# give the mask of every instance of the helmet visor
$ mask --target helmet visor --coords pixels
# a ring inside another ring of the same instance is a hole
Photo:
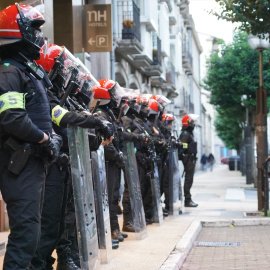
[[[60,90],[61,89],[66,88],[70,79],[72,74],[72,70],[75,65],[75,62],[72,66],[72,59],[69,57],[73,57],[69,51],[64,47],[62,47],[62,50],[57,58],[55,58],[55,63],[48,75],[54,86],[55,87]],[[46,56],[44,53],[44,57]],[[68,65],[66,64],[69,63]]]
[[[139,113],[141,109],[141,105],[140,105],[136,103],[135,102],[133,110],[134,109],[139,115]]]
[[[42,9],[41,5],[36,5],[37,8],[36,8],[25,3],[17,4],[17,3],[15,4],[18,10],[20,17],[18,18],[18,22],[23,39],[26,40],[40,49],[44,45],[44,41],[43,34],[41,31],[41,27],[45,22],[43,15],[40,11],[44,12],[44,4]],[[39,3],[41,3],[40,0]]]
[[[108,90],[112,99],[116,102],[118,108],[119,106],[122,98],[125,94],[125,92],[121,86],[116,82],[114,86],[110,89]]]
[[[165,106],[171,103],[171,102],[168,98],[163,95],[158,95],[157,100],[158,102],[164,106]]]

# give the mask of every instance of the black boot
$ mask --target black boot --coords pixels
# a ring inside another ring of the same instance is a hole
[[[113,243],[112,241],[112,249],[116,249],[120,246],[119,245],[118,243]]]
[[[80,268],[80,259],[79,252],[76,250],[72,250],[71,253],[71,257],[74,263]]]
[[[185,203],[185,207],[196,207],[199,205],[195,203],[190,199],[191,200],[186,200]]]
[[[135,232],[135,230],[132,223],[131,222],[127,222],[123,224],[122,231],[127,232]]]
[[[124,237],[122,238],[127,238],[128,236],[128,234],[121,232],[121,235]]]
[[[124,237],[123,236],[120,232],[119,229],[116,229],[112,231],[111,234],[111,238],[114,239],[116,239],[120,241],[118,242],[123,242],[124,241]]]
[[[62,254],[60,255],[62,256],[58,257],[58,261],[56,270],[80,270],[80,268],[75,264],[70,255],[71,254],[64,253],[66,254]]]
[[[161,209],[163,210],[163,216],[166,217],[169,215],[169,210],[166,208]]]
[[[111,239],[112,243],[115,244],[119,244],[119,240],[117,239]]]

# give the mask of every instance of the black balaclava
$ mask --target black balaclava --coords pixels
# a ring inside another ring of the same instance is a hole
[[[34,60],[38,60],[40,57],[40,49],[36,46],[28,42],[23,40],[23,41],[18,42],[1,47],[0,48],[0,57],[2,60],[7,58],[11,58],[17,60],[22,61],[21,57],[19,56],[19,52],[20,52],[28,59],[32,61]]]

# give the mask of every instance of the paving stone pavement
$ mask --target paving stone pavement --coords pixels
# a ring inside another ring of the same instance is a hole
[[[194,184],[192,188],[193,200],[200,205],[196,208],[185,208],[183,214],[178,216],[166,218],[161,226],[154,224],[147,226],[147,238],[140,240],[136,240],[134,234],[130,233],[128,238],[122,243],[118,249],[112,251],[112,259],[110,263],[101,265],[99,270],[139,270],[156,270],[162,267],[164,263],[173,251],[187,230],[191,227],[193,222],[200,221],[210,221],[240,219],[244,217],[243,212],[253,212],[257,210],[257,202],[256,189],[251,185],[245,185],[246,180],[239,171],[229,171],[227,165],[215,165],[213,172],[196,172],[194,180]],[[225,266],[225,261],[216,268],[210,268],[208,267],[203,269],[239,269],[237,268],[221,268]],[[0,233],[0,240],[7,238],[7,233]],[[0,258],[0,268],[2,267],[3,255]],[[261,253],[262,248],[257,247],[257,253]],[[264,269],[263,266],[259,268],[256,266],[251,269]],[[122,221],[122,216],[119,216],[120,226]],[[237,250],[231,247],[227,247],[228,250]],[[185,269],[196,270],[195,265],[194,268],[187,268]],[[213,248],[199,248],[205,250]],[[200,261],[196,267],[200,267]],[[207,256],[202,255],[205,260]],[[254,234],[248,234],[250,237]],[[270,269],[269,265],[266,269]],[[260,261],[258,256],[258,263]]]
[[[220,270],[218,269],[227,270],[254,270],[258,269],[263,270],[270,270],[270,226],[265,226],[261,225],[259,226],[244,226],[236,227],[232,226],[222,227],[211,227],[203,228],[199,234],[193,247],[181,268],[181,270]],[[238,243],[239,246],[216,246],[211,247],[205,246],[200,246],[199,243],[213,241],[212,246],[216,242],[229,242]]]

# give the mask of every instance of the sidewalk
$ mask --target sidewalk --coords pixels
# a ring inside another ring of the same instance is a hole
[[[193,222],[222,220],[243,219],[243,212],[255,212],[257,209],[257,194],[252,185],[245,185],[245,177],[242,177],[240,172],[236,171],[229,171],[228,165],[219,165],[214,168],[213,172],[200,172],[195,175],[194,184],[192,190],[193,200],[200,205],[196,208],[186,208],[184,213],[176,217],[167,217],[161,226],[154,224],[147,226],[148,237],[143,240],[135,240],[134,234],[130,233],[128,238],[121,244],[118,249],[112,251],[112,261],[108,264],[101,265],[100,269],[103,270],[115,269],[120,270],[133,270],[142,269],[146,270],[167,269],[173,269],[161,267],[175,248],[177,244],[182,238]],[[0,241],[6,237],[6,233],[0,233]],[[183,268],[186,269],[197,269],[195,268]],[[4,256],[0,257],[2,263],[3,257]]]

